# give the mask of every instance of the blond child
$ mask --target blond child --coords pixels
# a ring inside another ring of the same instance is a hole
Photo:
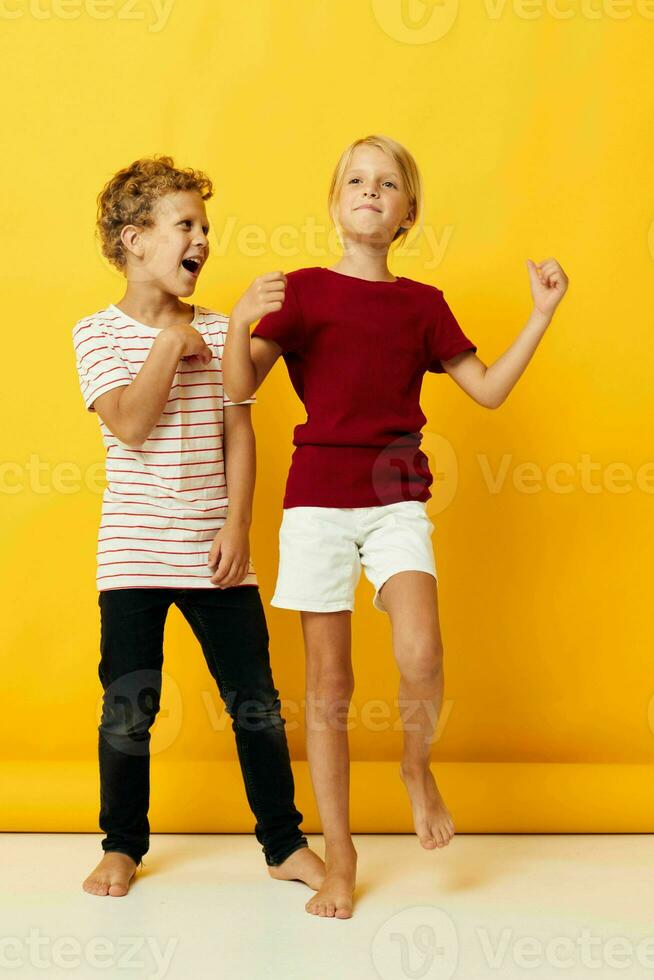
[[[418,219],[423,195],[417,163],[404,147],[386,136],[370,136],[348,145],[336,166],[329,194],[330,214],[340,230],[344,254],[334,267],[269,273],[254,280],[231,314],[223,361],[225,391],[236,400],[253,396],[279,356],[283,356],[292,384],[307,409],[307,421],[295,428],[293,458],[287,481],[279,539],[280,563],[272,605],[300,611],[306,652],[306,728],[307,752],[325,840],[326,879],[305,907],[311,914],[341,918],[351,917],[357,858],[349,827],[349,760],[347,730],[334,722],[334,706],[350,703],[354,682],[351,659],[351,616],[361,565],[376,589],[373,604],[390,616],[394,653],[400,674],[399,703],[411,706],[411,725],[406,725],[400,773],[411,802],[416,833],[425,850],[446,846],[454,834],[454,823],[430,769],[430,750],[443,696],[443,656],[431,522],[425,509],[432,477],[420,443],[425,418],[418,401],[425,372],[446,373],[478,404],[489,409],[500,407],[524,371],[567,288],[567,279],[556,259],[527,263],[534,309],[511,347],[489,367],[476,356],[477,348],[462,331],[440,288],[392,274],[387,263],[392,243],[402,241]],[[249,327],[262,317],[250,337]]]

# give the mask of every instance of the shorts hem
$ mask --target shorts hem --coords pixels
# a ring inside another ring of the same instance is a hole
[[[353,603],[349,604],[345,601],[323,602],[325,601],[298,598],[294,599],[284,597],[274,596],[270,601],[271,606],[298,611],[315,612],[353,611],[354,607]]]
[[[418,567],[414,564],[401,568],[396,568],[386,576],[384,580],[376,590],[373,599],[373,606],[381,612],[387,612],[379,593],[384,584],[392,577],[396,574],[406,571],[412,571],[423,572],[432,575],[438,585],[438,577],[434,568]]]

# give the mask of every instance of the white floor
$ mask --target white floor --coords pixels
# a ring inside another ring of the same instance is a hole
[[[303,907],[311,892],[299,883],[270,880],[256,838],[246,835],[153,835],[149,854],[127,897],[92,897],[81,890],[81,881],[100,858],[100,834],[0,834],[0,975],[19,977],[113,978],[275,980],[370,980],[518,978],[654,978],[654,835],[458,835],[445,850],[428,853],[409,835],[357,835],[360,875],[354,918],[350,920],[321,920],[307,914]],[[310,843],[322,855],[321,838],[311,837]]]

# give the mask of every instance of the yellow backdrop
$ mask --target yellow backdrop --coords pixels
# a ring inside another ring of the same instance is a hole
[[[331,2],[178,0],[5,0],[0,9],[4,102],[2,180],[5,429],[1,485],[5,528],[0,590],[4,606],[0,759],[6,830],[96,830],[99,618],[94,576],[104,457],[97,419],[84,410],[75,370],[70,331],[76,320],[121,297],[122,279],[103,261],[94,239],[95,195],[111,173],[142,155],[164,152],[213,176],[218,194],[209,204],[213,255],[194,298],[225,312],[253,277],[269,269],[334,264],[337,252],[324,209],[328,180],[340,150],[355,137],[377,132],[392,135],[414,151],[427,184],[424,230],[395,260],[395,272],[438,284],[486,364],[499,357],[521,329],[531,309],[525,258],[557,257],[571,278],[570,292],[508,403],[494,413],[476,406],[446,375],[425,377],[426,446],[436,480],[431,504],[446,660],[446,699],[433,759],[460,830],[651,830],[654,814],[651,594],[652,494],[651,290],[654,254],[651,178],[654,97],[649,70],[654,8],[644,0],[516,0]],[[251,830],[231,729],[190,628],[173,608],[167,627],[163,708],[153,736],[152,830]],[[350,720],[355,830],[410,830],[410,808],[396,775],[401,744],[389,623],[371,604],[372,587],[362,579],[353,624],[357,687]],[[291,452],[292,427],[304,416],[280,362],[254,407],[259,467],[251,545],[265,603],[273,593],[282,495]],[[267,608],[274,672],[282,693],[300,803],[309,831],[319,827],[308,780],[303,732],[303,655],[298,614]]]

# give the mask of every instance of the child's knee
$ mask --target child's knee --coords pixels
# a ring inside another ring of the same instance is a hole
[[[281,715],[281,705],[276,688],[270,691],[260,692],[254,695],[242,694],[230,699],[226,699],[226,708],[236,727],[245,731],[277,730],[284,727],[284,721]]]
[[[307,688],[311,693],[312,697],[328,701],[337,701],[350,700],[354,691],[354,677],[351,668],[347,666],[315,665],[307,676]]]
[[[128,695],[113,691],[106,691],[103,698],[103,706],[100,730],[106,735],[117,737],[127,737],[138,740],[146,737],[155,720],[160,708],[160,702],[158,692],[150,690]]]
[[[424,644],[420,643],[409,650],[399,651],[398,660],[401,677],[406,683],[416,687],[429,687],[439,683],[443,673],[443,650],[441,644]]]

